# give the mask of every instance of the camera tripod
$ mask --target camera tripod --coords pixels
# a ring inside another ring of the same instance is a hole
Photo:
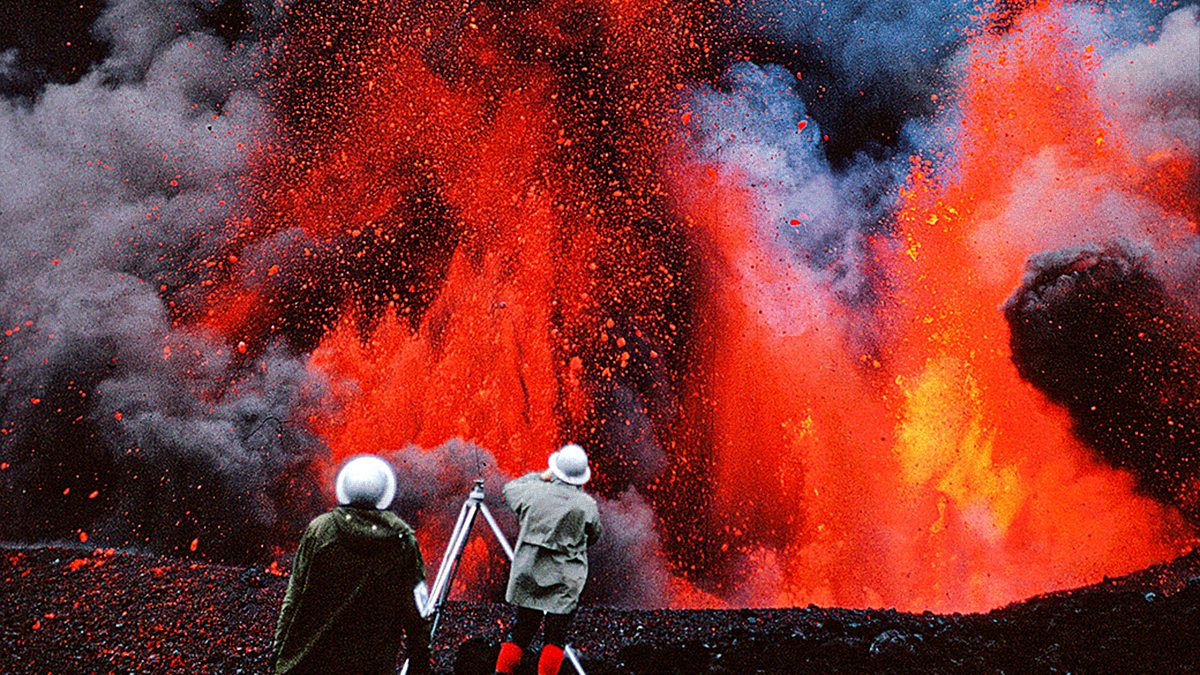
[[[433,615],[430,640],[437,631],[442,611],[476,517],[482,513],[496,539],[511,563],[515,554],[502,530],[484,502],[485,493],[483,488],[484,480],[480,478],[475,480],[466,500],[461,508],[424,607],[420,608],[424,616]],[[578,675],[586,675],[575,651],[571,645],[567,644],[563,647],[564,654]],[[408,663],[407,659],[399,674],[407,675]]]

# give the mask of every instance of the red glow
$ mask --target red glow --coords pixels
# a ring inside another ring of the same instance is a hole
[[[1070,420],[1019,378],[1010,360],[1007,326],[997,308],[1019,282],[1025,258],[1039,250],[1034,240],[988,233],[982,228],[1010,228],[1004,208],[1024,164],[1052,152],[1058,182],[1101,181],[1109,190],[1135,190],[1136,165],[1121,151],[1118,132],[1101,115],[1089,88],[1097,64],[1071,44],[1054,9],[1028,13],[1013,36],[976,38],[963,94],[959,164],[944,176],[933,175],[922,161],[916,160],[899,216],[898,247],[882,253],[898,284],[886,313],[896,332],[877,362],[874,357],[848,358],[843,336],[848,323],[830,307],[798,305],[784,321],[798,327],[795,337],[784,337],[758,309],[771,306],[757,294],[791,272],[771,267],[769,246],[748,232],[750,194],[735,179],[722,186],[692,175],[694,215],[723,257],[716,269],[725,286],[709,308],[714,355],[704,386],[712,389],[719,495],[737,537],[782,539],[785,543],[757,553],[758,594],[783,604],[877,605],[942,610],[984,609],[1049,590],[1079,585],[1169,558],[1187,547],[1187,533],[1177,514],[1133,493],[1130,476],[1099,466],[1069,432]],[[1183,233],[1165,230],[1156,236],[1172,241]]]
[[[978,610],[1146,566],[1179,553],[1191,536],[1175,512],[1136,495],[1128,475],[1101,466],[1070,433],[1070,419],[1016,375],[999,306],[1017,286],[1028,255],[1073,241],[1072,218],[1046,216],[1031,225],[1011,213],[1012,194],[1037,170],[1054,184],[1045,194],[1071,194],[1081,214],[1112,193],[1146,196],[1169,212],[1191,213],[1195,206],[1161,185],[1188,176],[1193,159],[1170,153],[1135,158],[1116,123],[1104,117],[1093,90],[1100,59],[1089,45],[1074,45],[1055,6],[1026,9],[1008,35],[974,37],[962,87],[955,162],[944,168],[915,157],[891,238],[872,251],[888,274],[891,293],[877,317],[888,330],[876,350],[855,346],[853,317],[807,272],[778,263],[775,245],[754,228],[754,187],[688,156],[685,137],[694,121],[675,94],[686,62],[708,49],[686,16],[645,24],[643,15],[670,16],[667,0],[542,2],[528,19],[539,50],[575,48],[560,15],[584,7],[607,26],[602,62],[625,89],[607,99],[565,100],[571,76],[542,58],[520,58],[485,4],[457,45],[453,77],[436,71],[428,42],[391,29],[371,33],[337,100],[355,110],[320,128],[308,158],[264,154],[260,163],[261,215],[236,226],[239,248],[294,226],[318,244],[396,246],[416,271],[403,287],[339,294],[338,320],[320,330],[310,365],[331,378],[332,411],[313,420],[337,460],[359,452],[418,445],[429,449],[457,436],[489,449],[509,474],[532,469],[562,440],[597,437],[606,421],[596,393],[628,373],[670,361],[682,412],[658,431],[675,473],[655,486],[666,522],[685,519],[688,505],[669,501],[674,480],[712,497],[713,547],[750,561],[754,574],[732,602]],[[307,271],[301,259],[265,266],[233,255],[208,326],[226,333],[240,354],[259,347],[285,309],[264,300],[263,278],[287,277],[316,293],[327,280]],[[419,234],[421,218],[405,211],[432,187],[453,219],[446,259],[405,243]],[[679,578],[665,604],[708,607],[723,601]],[[1166,247],[1194,241],[1195,229],[1174,219],[1151,236]],[[463,562],[463,578],[482,573],[489,552],[474,539]],[[573,127],[573,116],[602,116],[606,130]],[[438,552],[445,534],[423,531],[422,548]],[[645,219],[663,223],[655,238],[631,225]],[[429,24],[444,27],[453,8],[438,6]],[[681,345],[675,315],[686,316],[689,342]],[[624,179],[610,179],[605,168],[619,165]],[[599,463],[597,484],[615,468]],[[656,350],[636,350],[642,337]]]

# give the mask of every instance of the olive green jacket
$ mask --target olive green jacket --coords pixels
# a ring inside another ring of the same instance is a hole
[[[317,517],[309,524],[299,544],[275,634],[276,673],[395,673],[398,653],[407,633],[409,655],[415,667],[410,672],[429,672],[429,623],[420,617],[413,594],[414,586],[425,579],[423,560],[412,529],[392,512],[343,506]]]
[[[532,473],[507,483],[503,490],[505,500],[519,517],[520,525],[506,596],[507,601],[517,606],[559,614],[567,614],[575,609],[588,577],[587,549],[602,533],[596,501],[580,488],[555,480],[546,482],[537,473]]]

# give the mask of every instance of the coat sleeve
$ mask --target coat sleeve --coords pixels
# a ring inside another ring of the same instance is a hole
[[[311,524],[302,537],[292,564],[292,572],[282,605],[275,633],[274,645],[276,657],[280,655],[294,620],[298,608],[302,603],[312,555],[315,544],[315,534]]]

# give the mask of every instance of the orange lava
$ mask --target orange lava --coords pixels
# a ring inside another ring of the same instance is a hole
[[[1011,35],[975,37],[962,96],[958,162],[937,172],[917,159],[902,198],[895,245],[879,249],[892,276],[892,295],[880,314],[893,333],[880,354],[852,358],[847,317],[810,300],[812,281],[778,264],[779,253],[749,232],[751,192],[734,177],[719,186],[698,169],[689,177],[693,215],[722,257],[713,267],[722,289],[711,301],[705,411],[713,420],[719,504],[736,536],[745,536],[756,579],[748,602],[892,607],[941,611],[984,610],[1032,595],[1085,584],[1171,558],[1195,543],[1194,535],[1174,511],[1133,493],[1132,477],[1100,465],[1070,433],[1070,419],[1020,378],[1010,359],[1007,327],[999,307],[1020,281],[1025,259],[1040,250],[1006,211],[1024,165],[1050,155],[1059,189],[1089,191],[1097,201],[1112,191],[1144,192],[1138,167],[1119,145],[1119,130],[1103,118],[1091,92],[1098,62],[1091,49],[1074,43],[1057,8],[1045,5],[1022,16]],[[783,286],[795,302],[782,321],[796,328],[781,330],[762,289]],[[1187,240],[1174,221],[1165,221],[1158,242]]]
[[[625,373],[673,363],[681,415],[656,429],[673,467],[658,489],[665,530],[691,516],[669,500],[674,480],[701,493],[716,557],[748,572],[716,590],[676,578],[665,604],[680,606],[818,604],[946,611],[982,610],[1043,592],[1088,583],[1170,558],[1194,541],[1176,512],[1135,494],[1130,476],[1104,467],[1070,434],[1070,419],[1016,375],[1000,305],[1019,284],[1025,259],[1047,241],[1071,243],[1071,213],[1054,219],[1063,230],[1027,234],[1010,209],[1017,185],[1035,170],[1084,201],[1127,190],[1177,212],[1194,209],[1151,179],[1183,175],[1190,159],[1175,156],[1135,159],[1094,98],[1099,57],[1075,39],[1054,4],[1028,8],[1005,35],[971,39],[954,164],[938,167],[916,157],[896,215],[895,237],[872,251],[889,276],[889,295],[871,319],[885,326],[882,344],[870,349],[857,345],[854,314],[836,301],[812,272],[784,262],[776,243],[755,230],[752,185],[679,156],[692,116],[676,108],[689,61],[708,51],[688,12],[668,0],[560,0],[538,4],[529,41],[544,54],[578,47],[564,17],[582,10],[607,29],[588,67],[611,68],[595,101],[564,84],[575,75],[543,56],[520,56],[486,3],[456,40],[455,73],[443,74],[430,54],[458,4],[432,3],[411,25],[437,27],[418,39],[395,27],[373,28],[346,73],[346,89],[327,103],[331,118],[308,157],[262,157],[260,214],[233,226],[241,248],[293,226],[317,242],[366,241],[407,251],[399,264],[418,271],[400,288],[343,287],[337,321],[322,327],[310,364],[331,379],[332,412],[313,419],[336,461],[358,452],[436,446],[458,436],[490,450],[509,474],[533,469],[561,441],[595,437],[605,420],[596,408],[595,389]],[[287,309],[264,301],[263,278],[297,278],[314,293],[331,280],[307,270],[308,248],[290,260],[253,265],[234,254],[214,297],[229,300],[204,321],[237,343],[257,348]],[[446,258],[431,264],[407,246],[421,218],[408,210],[432,188],[453,218]],[[1195,231],[1168,225],[1154,239],[1170,246],[1194,240]],[[464,563],[465,579],[489,557],[479,540],[471,541]],[[687,317],[690,343],[678,344],[680,315]],[[656,239],[633,223],[659,221]],[[596,115],[585,130],[571,123],[579,115]],[[655,351],[633,349],[645,337]]]

